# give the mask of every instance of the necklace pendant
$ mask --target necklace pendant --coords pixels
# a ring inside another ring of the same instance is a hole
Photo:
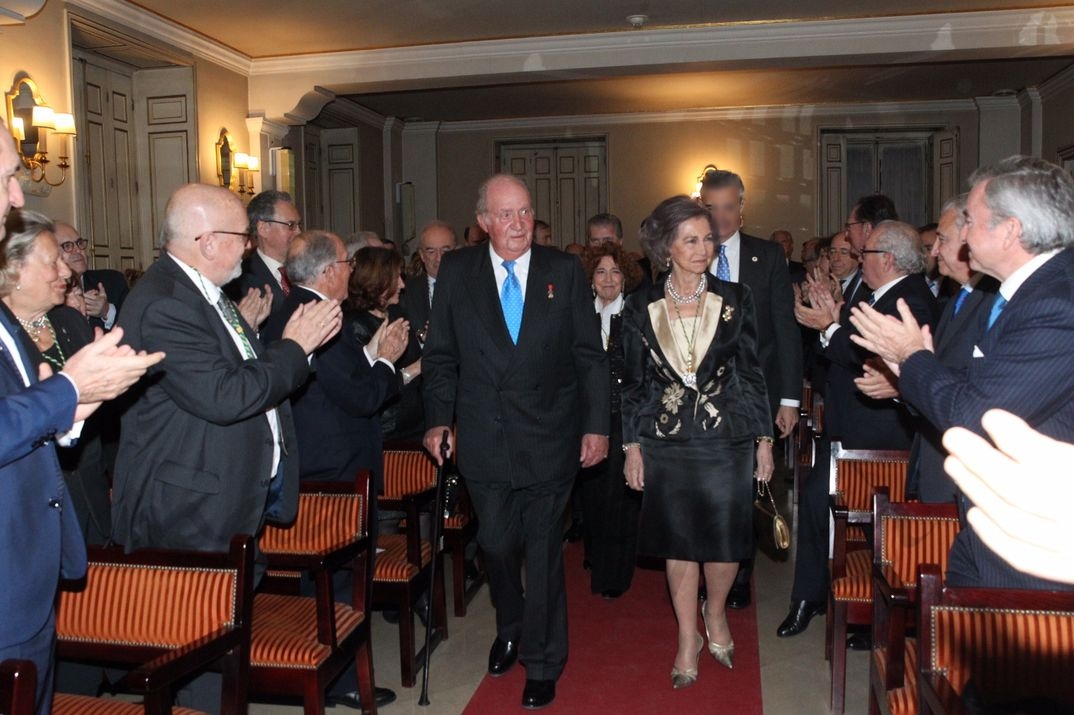
[[[682,377],[682,381],[685,387],[692,389],[696,387],[697,381],[697,377],[695,372],[691,371],[686,371]]]

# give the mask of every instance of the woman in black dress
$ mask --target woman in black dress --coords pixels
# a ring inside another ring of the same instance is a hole
[[[602,341],[609,358],[611,386],[611,427],[608,458],[595,466],[580,471],[578,477],[582,500],[585,556],[591,572],[591,591],[611,600],[623,594],[630,587],[635,565],[638,515],[640,504],[639,495],[623,484],[622,424],[620,403],[623,360],[622,343],[622,311],[625,304],[625,294],[631,291],[641,282],[642,272],[636,262],[625,256],[619,244],[607,242],[598,246],[587,248],[582,257],[584,268],[594,290],[594,308],[600,317]]]
[[[654,265],[664,267],[667,275],[648,291],[630,295],[623,318],[624,370],[622,402],[626,482],[635,490],[644,490],[638,542],[639,554],[666,559],[667,579],[678,624],[678,648],[671,680],[676,689],[696,681],[698,657],[705,641],[697,630],[697,593],[702,569],[709,600],[701,607],[710,652],[719,663],[732,668],[734,646],[725,611],[725,601],[741,560],[750,555],[752,532],[752,478],[768,481],[773,473],[772,436],[765,385],[757,354],[753,301],[748,286],[718,280],[708,272],[716,249],[709,212],[685,195],[664,200],[642,224],[641,241]]]

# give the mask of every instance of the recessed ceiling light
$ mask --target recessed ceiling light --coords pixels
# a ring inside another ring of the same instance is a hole
[[[633,28],[638,29],[642,28],[648,21],[649,17],[644,14],[634,14],[626,16],[626,20]]]

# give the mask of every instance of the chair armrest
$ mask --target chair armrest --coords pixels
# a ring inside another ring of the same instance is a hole
[[[127,677],[127,681],[133,691],[140,693],[150,693],[167,687],[215,661],[243,643],[243,631],[233,627],[228,627],[177,648],[169,650],[158,657],[132,670]]]
[[[841,519],[845,521],[848,517],[849,513],[849,508],[845,501],[844,496],[840,493],[831,493],[829,496],[829,505],[832,516],[836,521]]]
[[[886,606],[908,608],[913,606],[913,599],[911,591],[901,584],[901,580],[889,564],[879,564],[873,563],[874,591],[883,598]]]
[[[919,714],[924,715],[931,713],[938,715],[971,715],[958,694],[944,675],[931,671],[918,671],[918,681]]]

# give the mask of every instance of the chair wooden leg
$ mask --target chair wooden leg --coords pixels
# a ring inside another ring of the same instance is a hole
[[[415,636],[414,619],[414,606],[409,584],[403,588],[403,594],[399,601],[399,623],[400,645],[401,678],[402,686],[408,688],[414,686],[416,681],[416,657],[414,641]]]
[[[834,619],[833,612],[833,597],[829,592],[827,607],[825,626],[825,660],[830,662],[832,657],[832,631]]]
[[[303,709],[304,715],[325,715],[325,695],[326,687],[317,676],[316,672],[312,672],[304,679]]]
[[[363,711],[366,715],[377,715],[377,710],[375,694],[375,684],[371,646],[368,639],[359,646],[355,659],[355,665],[357,673],[357,679]]]
[[[831,670],[831,705],[833,715],[843,715],[845,707],[846,643],[847,621],[847,607],[845,603],[836,602],[833,609],[834,615],[831,631],[832,635]]]

